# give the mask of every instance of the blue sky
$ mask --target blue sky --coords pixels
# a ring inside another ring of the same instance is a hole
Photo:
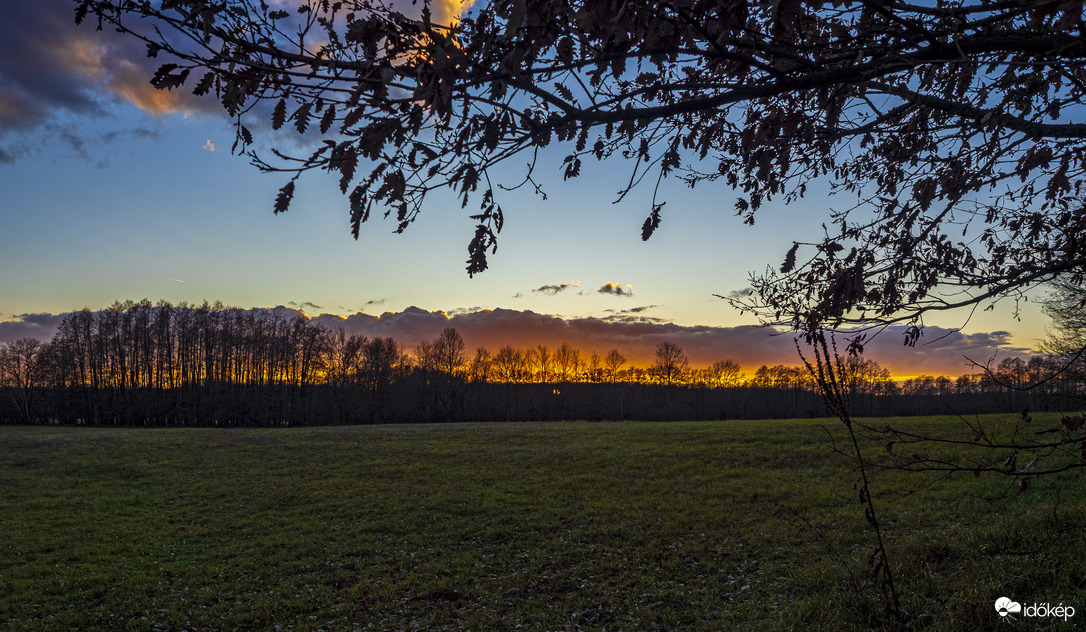
[[[128,43],[70,24],[72,5],[65,0],[46,0],[14,6],[0,43],[0,214],[0,321],[16,322],[28,314],[57,314],[84,307],[101,308],[123,298],[199,302],[205,299],[243,307],[287,305],[315,315],[399,312],[410,306],[453,313],[500,308],[551,315],[698,326],[731,327],[755,323],[713,296],[745,288],[749,271],[779,265],[792,241],[816,238],[830,206],[848,204],[817,191],[789,208],[769,204],[750,228],[733,215],[734,195],[724,187],[703,186],[693,192],[675,183],[668,189],[663,223],[649,243],[640,241],[640,226],[649,210],[648,188],[617,205],[612,203],[628,174],[619,161],[585,165],[581,178],[562,183],[558,155],[543,158],[541,178],[548,200],[525,190],[500,194],[507,221],[488,271],[469,280],[464,268],[474,224],[452,196],[431,198],[419,220],[402,235],[391,234],[395,223],[372,219],[356,242],[349,234],[347,202],[331,179],[319,174],[303,177],[289,213],[273,216],[272,202],[284,179],[260,173],[242,157],[230,154],[234,131],[214,103],[192,100],[180,94],[157,95],[146,83],[154,67]],[[1029,305],[1018,322],[1006,306],[970,319],[966,332],[1010,332],[1000,340],[1019,347],[1033,347],[1044,319]],[[954,314],[927,324],[960,328],[968,315]],[[262,138],[272,144],[295,141],[268,132]],[[608,282],[624,289],[622,294],[599,292]]]
[[[303,179],[290,212],[275,217],[270,209],[282,179],[255,171],[244,158],[230,155],[231,130],[206,114],[150,116],[129,105],[117,104],[103,121],[68,118],[90,139],[81,154],[42,128],[28,135],[34,147],[30,154],[2,167],[5,186],[3,256],[6,273],[0,285],[5,313],[104,306],[114,299],[151,297],[193,301],[219,298],[233,305],[268,305],[309,302],[336,313],[414,305],[445,310],[467,307],[509,307],[578,316],[653,304],[655,314],[691,324],[737,323],[736,315],[713,295],[745,287],[747,270],[775,262],[787,246],[784,229],[768,212],[755,228],[743,227],[730,211],[714,191],[680,191],[670,199],[662,228],[647,244],[638,239],[648,202],[635,199],[613,206],[615,182],[590,168],[579,181],[547,183],[548,200],[522,190],[501,195],[508,219],[490,270],[470,280],[463,269],[473,225],[467,210],[449,196],[433,198],[418,221],[402,235],[391,234],[395,223],[371,219],[356,242],[348,232],[346,202],[331,179],[319,174]],[[103,133],[128,129],[140,133],[106,142],[95,142]],[[623,286],[624,295],[598,293],[607,282]],[[576,282],[557,294],[532,290]],[[597,171],[614,170],[614,165],[595,165]]]

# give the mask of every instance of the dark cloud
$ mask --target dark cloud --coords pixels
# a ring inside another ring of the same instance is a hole
[[[597,293],[629,297],[633,295],[632,290],[632,286],[628,284],[624,286],[620,283],[607,283],[597,290]]]
[[[752,287],[748,287],[737,290],[734,290],[728,293],[727,298],[734,299],[739,299],[748,297],[752,295],[754,291]]]
[[[0,146],[0,164],[10,164],[23,157],[29,153],[29,146],[22,142],[17,142],[6,147]]]
[[[60,323],[66,314],[33,313],[14,316],[13,320],[0,322],[0,343],[5,343],[24,338],[33,338],[44,341],[52,340]]]
[[[624,323],[628,324],[635,323],[667,323],[666,319],[644,316],[638,316],[627,314],[614,314],[601,319],[610,323]]]
[[[251,308],[254,312],[263,313],[269,313],[289,318],[298,316],[309,317],[303,311],[295,307],[280,305],[272,307],[257,307]],[[229,309],[246,309],[244,308],[230,307]]]
[[[638,315],[648,310],[658,307],[658,305],[646,305],[622,310],[610,309],[605,310],[609,315],[601,319],[610,323],[632,324],[639,323],[651,323],[662,324],[667,322],[667,319]]]
[[[89,139],[77,134],[68,127],[59,125],[46,125],[45,129],[48,135],[70,148],[76,155],[84,159],[89,159],[90,157],[87,151],[87,146]]]
[[[74,3],[69,0],[37,0],[33,2],[14,2],[5,7],[4,18],[0,23],[0,136],[4,141],[0,148],[0,162],[11,162],[27,154],[35,145],[26,141],[26,134],[48,125],[48,136],[72,148],[79,156],[86,156],[88,143],[113,141],[125,136],[148,134],[147,130],[120,131],[89,138],[69,126],[59,124],[56,119],[62,112],[84,117],[106,117],[109,103],[125,101],[155,115],[176,112],[221,111],[214,99],[203,99],[193,96],[190,89],[158,91],[148,81],[163,60],[147,58],[145,46],[135,38],[121,35],[107,28],[97,32],[89,19],[82,27],[74,24]]]
[[[995,332],[970,334],[963,336],[967,344],[983,347],[996,346],[1004,346],[1008,344],[1011,334],[1006,331],[997,331]],[[932,336],[925,336],[921,339],[930,339]]]
[[[637,314],[660,306],[658,305],[648,305],[646,306],[642,306],[620,310],[610,309],[604,311],[608,313],[619,314]]]
[[[324,307],[308,301],[300,303],[292,301],[287,303],[290,306],[302,310],[320,310]]]
[[[666,340],[681,345],[695,366],[705,366],[722,359],[732,359],[751,372],[761,365],[800,364],[792,335],[757,326],[718,327],[710,326],[685,326],[633,313],[614,313],[605,317],[567,318],[536,313],[528,310],[428,311],[412,306],[402,312],[386,312],[378,316],[360,313],[349,316],[321,315],[314,320],[328,326],[343,327],[346,331],[372,337],[394,337],[409,348],[422,341],[434,339],[445,327],[456,327],[470,348],[485,346],[493,351],[504,345],[526,348],[540,344],[556,346],[564,342],[588,352],[604,352],[616,347],[634,362],[644,365],[652,361],[656,345]],[[964,335],[956,331],[930,326],[916,348],[902,345],[904,328],[890,328],[866,344],[866,356],[881,363],[897,375],[940,374],[957,375],[973,371],[966,358],[982,363],[989,359],[1028,354],[1029,349],[1010,347],[1003,332]],[[842,333],[842,349],[848,335]]]
[[[109,143],[126,139],[159,139],[161,135],[158,131],[147,128],[133,128],[135,129],[110,131],[102,134],[100,138],[102,142]]]
[[[448,313],[449,317],[472,313],[485,310],[484,308],[479,306],[474,306],[472,307],[456,308],[449,311]]]
[[[44,122],[54,110],[61,109],[81,114],[102,114],[104,110],[98,94],[98,82],[101,77],[102,46],[88,36],[94,34],[93,28],[76,29],[73,19],[73,3],[63,0],[41,0],[37,2],[17,2],[5,7],[5,18],[0,24],[0,130],[7,128],[22,128]]]
[[[19,0],[5,3],[0,28],[0,164],[14,162],[39,150],[44,140],[72,148],[80,158],[94,153],[96,139],[108,142],[116,138],[95,139],[82,124],[89,118],[109,118],[113,103],[128,103],[151,115],[207,113],[222,117],[224,113],[219,101],[212,96],[197,97],[191,93],[202,73],[193,72],[186,85],[170,90],[156,90],[149,82],[160,65],[174,61],[165,53],[148,58],[146,44],[136,37],[119,33],[107,25],[97,31],[97,20],[91,15],[78,27],[74,21],[76,3],[71,0]],[[306,135],[287,133],[274,139],[279,150],[308,154],[321,138],[314,124]],[[267,140],[259,133],[269,130],[273,103],[256,102],[246,119],[246,127],[258,134],[256,142],[262,147]],[[288,34],[309,18],[290,10],[288,18],[278,24]],[[452,6],[470,6],[445,0],[431,5],[435,16],[451,16]],[[158,40],[148,23],[128,18],[126,26]],[[75,120],[62,137],[44,129],[49,124],[62,125]],[[166,37],[179,47],[185,46],[186,38],[166,31]],[[295,5],[284,0],[273,0],[270,4],[293,10]],[[201,43],[192,43],[193,47],[202,48]]]
[[[719,327],[709,326],[685,326],[637,314],[638,307],[603,317],[566,318],[524,310],[463,308],[446,312],[410,307],[400,312],[387,312],[377,315],[360,312],[347,316],[326,313],[309,318],[331,330],[372,337],[392,337],[409,349],[423,341],[434,339],[445,327],[456,327],[470,349],[482,346],[494,351],[506,344],[525,349],[542,344],[554,347],[565,342],[587,353],[619,349],[633,364],[648,365],[652,361],[656,345],[667,340],[681,345],[694,366],[705,366],[726,358],[737,362],[750,374],[761,365],[799,365],[793,334],[756,326]],[[1009,345],[1009,333],[1000,331],[967,334],[939,327],[928,327],[915,348],[902,345],[905,327],[891,327],[865,344],[865,356],[883,364],[897,377],[925,374],[951,376],[975,372],[970,360],[982,365],[1009,357],[1028,355],[1030,350]],[[64,314],[22,314],[0,323],[0,343],[27,337],[51,340]],[[303,312],[288,305],[253,309],[277,313],[285,317],[304,316]],[[839,333],[838,346],[844,348],[850,333]]]
[[[367,301],[364,305],[369,306],[381,305],[386,303],[390,300],[387,298],[380,298],[382,299],[371,300]]]
[[[544,293],[552,296],[562,292],[571,287],[578,287],[579,284],[575,282],[569,282],[555,285],[544,285],[531,291],[534,293]]]
[[[156,139],[162,136],[159,132],[145,128],[138,128],[130,130],[116,130],[102,133],[90,134],[78,133],[72,130],[70,126],[51,123],[47,123],[40,126],[40,130],[47,137],[67,148],[75,155],[85,160],[92,160],[92,155],[102,153],[97,151],[101,145],[117,142],[126,139]],[[20,158],[32,152],[30,146],[25,143],[17,143],[14,147],[20,154],[15,158]],[[96,166],[102,167],[106,164],[104,159],[96,160]],[[5,162],[1,155],[0,162]]]

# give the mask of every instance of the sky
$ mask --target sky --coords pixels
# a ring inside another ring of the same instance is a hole
[[[616,205],[617,191],[629,175],[618,161],[584,165],[582,177],[562,182],[559,153],[543,156],[540,178],[547,198],[523,189],[499,194],[506,221],[488,271],[469,279],[464,269],[475,222],[452,196],[434,196],[405,234],[394,235],[395,222],[370,220],[356,242],[349,233],[347,202],[332,179],[320,174],[301,179],[289,213],[273,215],[274,196],[286,180],[260,172],[232,152],[233,130],[217,103],[181,91],[157,92],[147,83],[157,65],[136,42],[74,24],[71,0],[41,0],[8,6],[0,35],[0,343],[24,336],[49,338],[63,314],[81,308],[102,309],[119,300],[217,301],[236,307],[285,307],[363,335],[393,335],[409,346],[453,325],[472,347],[571,343],[587,351],[620,348],[634,361],[648,363],[654,345],[666,338],[683,344],[695,365],[733,358],[750,373],[761,364],[798,364],[792,338],[754,327],[758,322],[717,298],[748,287],[748,273],[779,265],[793,240],[816,239],[830,209],[850,205],[815,187],[804,200],[790,206],[767,204],[752,228],[733,215],[734,194],[724,187],[668,187],[662,225],[648,243],[640,240],[641,225],[650,208],[651,189],[642,189]],[[868,353],[898,375],[966,373],[965,356],[981,362],[1030,351],[1044,334],[1045,319],[1034,304],[1025,304],[1017,318],[1010,304],[972,315],[959,312],[932,321],[917,349],[902,348],[898,331],[884,333]],[[259,140],[276,146],[296,141],[265,129]]]

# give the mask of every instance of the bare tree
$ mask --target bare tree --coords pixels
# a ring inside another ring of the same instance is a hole
[[[42,368],[39,361],[43,345],[41,341],[31,338],[23,338],[4,344],[0,349],[0,386],[6,387],[10,398],[23,420],[27,423],[33,422],[33,410],[36,389],[41,386]]]
[[[471,381],[484,383],[489,381],[493,362],[490,352],[483,347],[478,347],[471,362],[470,371]]]
[[[600,382],[601,372],[601,364],[602,360],[598,352],[594,350],[589,358],[586,369],[586,381],[592,383],[596,383]]]
[[[535,365],[537,378],[540,383],[547,383],[551,378],[551,372],[552,356],[548,347],[544,345],[539,345],[533,350],[529,351],[531,358]]]
[[[877,392],[890,382],[890,374],[888,370],[869,358],[864,358],[854,355],[847,358],[842,365],[841,379],[843,387],[850,397],[872,394]],[[949,381],[944,376],[943,380],[945,392],[949,392]]]
[[[499,349],[493,360],[493,369],[498,380],[504,382],[516,382],[524,380],[526,375],[525,358],[525,354],[509,345],[505,345]]]
[[[734,388],[741,384],[743,376],[740,365],[732,360],[719,360],[709,367],[710,382],[714,387],[729,388]]]
[[[627,361],[626,357],[621,354],[617,349],[612,349],[604,356],[604,365],[608,381],[613,384],[617,379],[620,369]]]
[[[401,347],[394,339],[390,338],[375,338],[366,343],[363,348],[362,372],[363,382],[371,391],[384,391],[392,384],[398,372],[404,371],[405,356]]]
[[[1064,386],[1061,391],[1072,396],[1086,398],[1086,287],[1082,278],[1077,278],[1071,275],[1065,275],[1055,282],[1050,293],[1043,301],[1044,312],[1052,319],[1046,338],[1042,343],[1042,350],[1060,359],[1059,373],[1064,374],[1062,382],[1070,387]],[[1034,377],[1033,381],[1039,384],[1042,380]]]
[[[554,359],[556,368],[557,378],[559,382],[567,382],[576,381],[580,372],[581,363],[579,350],[572,347],[563,342],[555,352]]]
[[[465,362],[464,352],[465,348],[465,342],[455,328],[449,327],[444,329],[437,339],[433,342],[433,347],[437,369],[451,375],[459,375]]]
[[[339,386],[345,386],[359,379],[363,356],[363,351],[369,340],[364,336],[354,335],[348,336],[341,327],[331,335],[326,366],[326,379],[329,383]]]
[[[671,341],[664,341],[657,345],[652,370],[659,381],[668,386],[682,381],[688,368],[689,361],[681,346]]]
[[[439,366],[438,355],[433,342],[429,341],[421,341],[416,346],[413,352],[413,356],[416,367],[420,370],[428,372],[436,372]]]

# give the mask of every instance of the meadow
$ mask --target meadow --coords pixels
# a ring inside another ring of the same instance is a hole
[[[833,419],[672,423],[582,422],[361,426],[295,429],[167,429],[0,427],[0,630],[858,630],[887,627],[869,565],[873,542],[859,502],[855,467],[832,449],[828,432],[841,439],[843,429]],[[1079,629],[1086,620],[1086,499],[1081,472],[1071,471],[1038,480],[1021,495],[1008,477],[962,475],[946,478],[882,470],[873,472],[873,488],[909,628],[934,630]],[[1073,605],[1076,614],[1067,621],[1019,617],[1009,628],[992,605],[1002,595],[1022,602]],[[948,428],[956,421],[932,416],[905,422],[929,430]]]

